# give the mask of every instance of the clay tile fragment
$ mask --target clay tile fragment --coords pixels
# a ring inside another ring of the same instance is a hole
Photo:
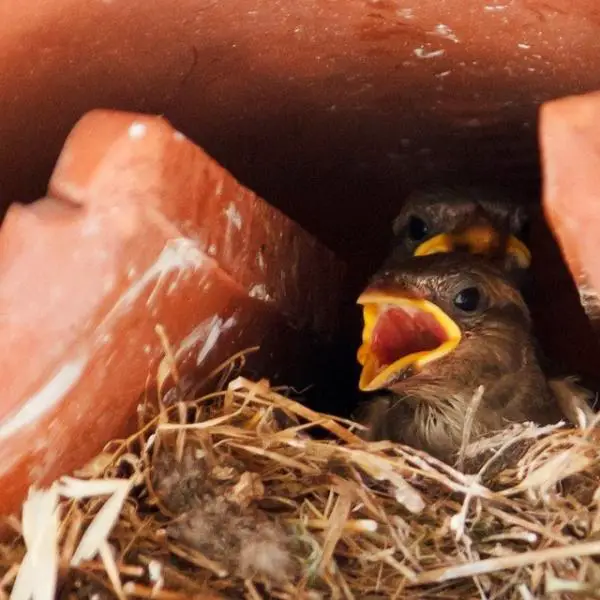
[[[29,485],[46,485],[60,475],[84,464],[109,440],[124,433],[150,377],[165,354],[156,328],[164,333],[176,359],[180,376],[200,380],[234,353],[260,344],[252,365],[266,374],[291,373],[289,365],[297,366],[320,340],[327,340],[335,326],[344,267],[331,253],[291,220],[246,189],[201,150],[161,118],[111,111],[94,111],[84,116],[69,135],[50,181],[48,196],[28,206],[13,204],[0,230],[0,311],[3,334],[0,338],[1,381],[0,422],[0,512],[16,509]]]
[[[544,210],[577,286],[584,309],[596,327],[600,327],[600,303],[598,297],[600,287],[600,91],[588,94],[568,97],[550,102],[542,106],[540,124],[540,138],[544,184]]]

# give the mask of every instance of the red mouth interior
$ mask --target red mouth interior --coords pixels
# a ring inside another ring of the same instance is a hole
[[[381,313],[374,328],[371,343],[371,351],[377,359],[379,366],[383,368],[408,355],[418,352],[432,350],[438,347],[448,339],[446,332],[430,313],[411,308],[402,308],[393,306]]]

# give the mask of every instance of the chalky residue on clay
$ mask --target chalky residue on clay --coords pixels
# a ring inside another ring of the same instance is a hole
[[[238,230],[241,230],[242,224],[242,218],[240,213],[237,208],[232,201],[228,206],[225,212],[230,224]]]
[[[180,361],[190,352],[202,344],[198,351],[196,362],[197,367],[201,365],[214,347],[222,333],[232,327],[237,322],[234,315],[225,320],[221,317],[217,315],[203,321],[192,330],[181,342],[178,349],[175,354],[176,361]]]
[[[250,290],[249,295],[254,298],[267,301],[271,301],[272,297],[268,293],[265,284],[255,284]]]
[[[453,29],[447,25],[442,23],[440,23],[435,26],[434,31],[435,35],[439,36],[452,41],[455,43],[459,43],[460,41]]]
[[[199,366],[202,364],[214,347],[219,339],[222,333],[234,325],[236,321],[235,317],[231,317],[224,322],[221,318],[215,317],[211,325],[210,329],[202,347],[199,350],[196,361],[196,365]]]
[[[257,253],[256,258],[257,264],[261,271],[264,271],[265,267],[265,262],[263,254],[261,250],[260,249]]]
[[[150,304],[167,275],[173,273],[179,274],[184,271],[198,268],[203,264],[204,256],[191,240],[184,238],[178,238],[169,241],[162,250],[157,259],[144,273],[139,279],[132,284],[116,303],[100,325],[96,328],[94,340],[79,358],[69,360],[62,365],[51,379],[41,387],[39,391],[24,402],[23,406],[0,426],[0,440],[17,433],[20,429],[33,424],[58,405],[66,395],[78,382],[86,366],[92,347],[97,344],[104,345],[111,341],[111,336],[105,329],[122,310],[130,308],[149,285],[155,284],[148,301]]]
[[[427,50],[422,46],[413,49],[413,54],[418,58],[423,59],[427,59],[439,57],[445,54],[445,50],[443,49],[431,50]]]
[[[79,381],[84,371],[89,358],[85,354],[62,365],[50,379],[37,392],[24,402],[20,409],[5,420],[0,427],[0,441],[16,434],[24,428],[34,424],[52,409],[59,404],[64,397]]]
[[[169,274],[176,273],[180,276],[183,272],[200,268],[207,258],[194,241],[188,238],[176,238],[168,241],[155,262],[133,283],[129,287],[116,303],[107,316],[107,320],[116,315],[124,308],[128,308],[137,300],[150,284],[154,283],[154,287],[145,305],[150,306],[155,299],[158,292]],[[128,277],[133,277],[135,273],[131,268],[128,272]]]
[[[581,304],[588,318],[595,322],[600,321],[600,296],[596,290],[588,283],[587,277],[581,276],[578,283],[577,288]]]
[[[137,122],[133,122],[129,128],[128,132],[130,139],[139,139],[143,138],[146,134],[147,130],[147,126],[145,124]]]

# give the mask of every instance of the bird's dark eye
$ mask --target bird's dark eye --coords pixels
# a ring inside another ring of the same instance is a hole
[[[425,221],[419,217],[415,216],[411,216],[408,221],[408,234],[411,240],[416,241],[421,241],[428,235],[429,229]]]
[[[480,304],[480,291],[475,287],[469,287],[462,290],[454,297],[453,302],[456,307],[464,312],[473,312],[477,310]]]

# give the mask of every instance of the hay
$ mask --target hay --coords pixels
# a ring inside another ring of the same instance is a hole
[[[239,377],[229,381],[224,389],[201,399],[141,405],[139,433],[125,441],[109,443],[104,452],[73,477],[64,477],[49,490],[31,490],[20,523],[8,518],[6,525],[16,532],[15,540],[1,547],[0,590],[16,600],[62,598],[155,598],[161,600],[235,598],[491,598],[600,598],[600,566],[593,557],[600,554],[600,450],[593,423],[584,428],[523,426],[462,448],[461,460],[485,456],[479,473],[469,476],[417,450],[387,442],[367,443],[358,436],[358,424],[314,412],[270,387],[266,381],[253,382]],[[163,367],[157,387],[166,387]]]

